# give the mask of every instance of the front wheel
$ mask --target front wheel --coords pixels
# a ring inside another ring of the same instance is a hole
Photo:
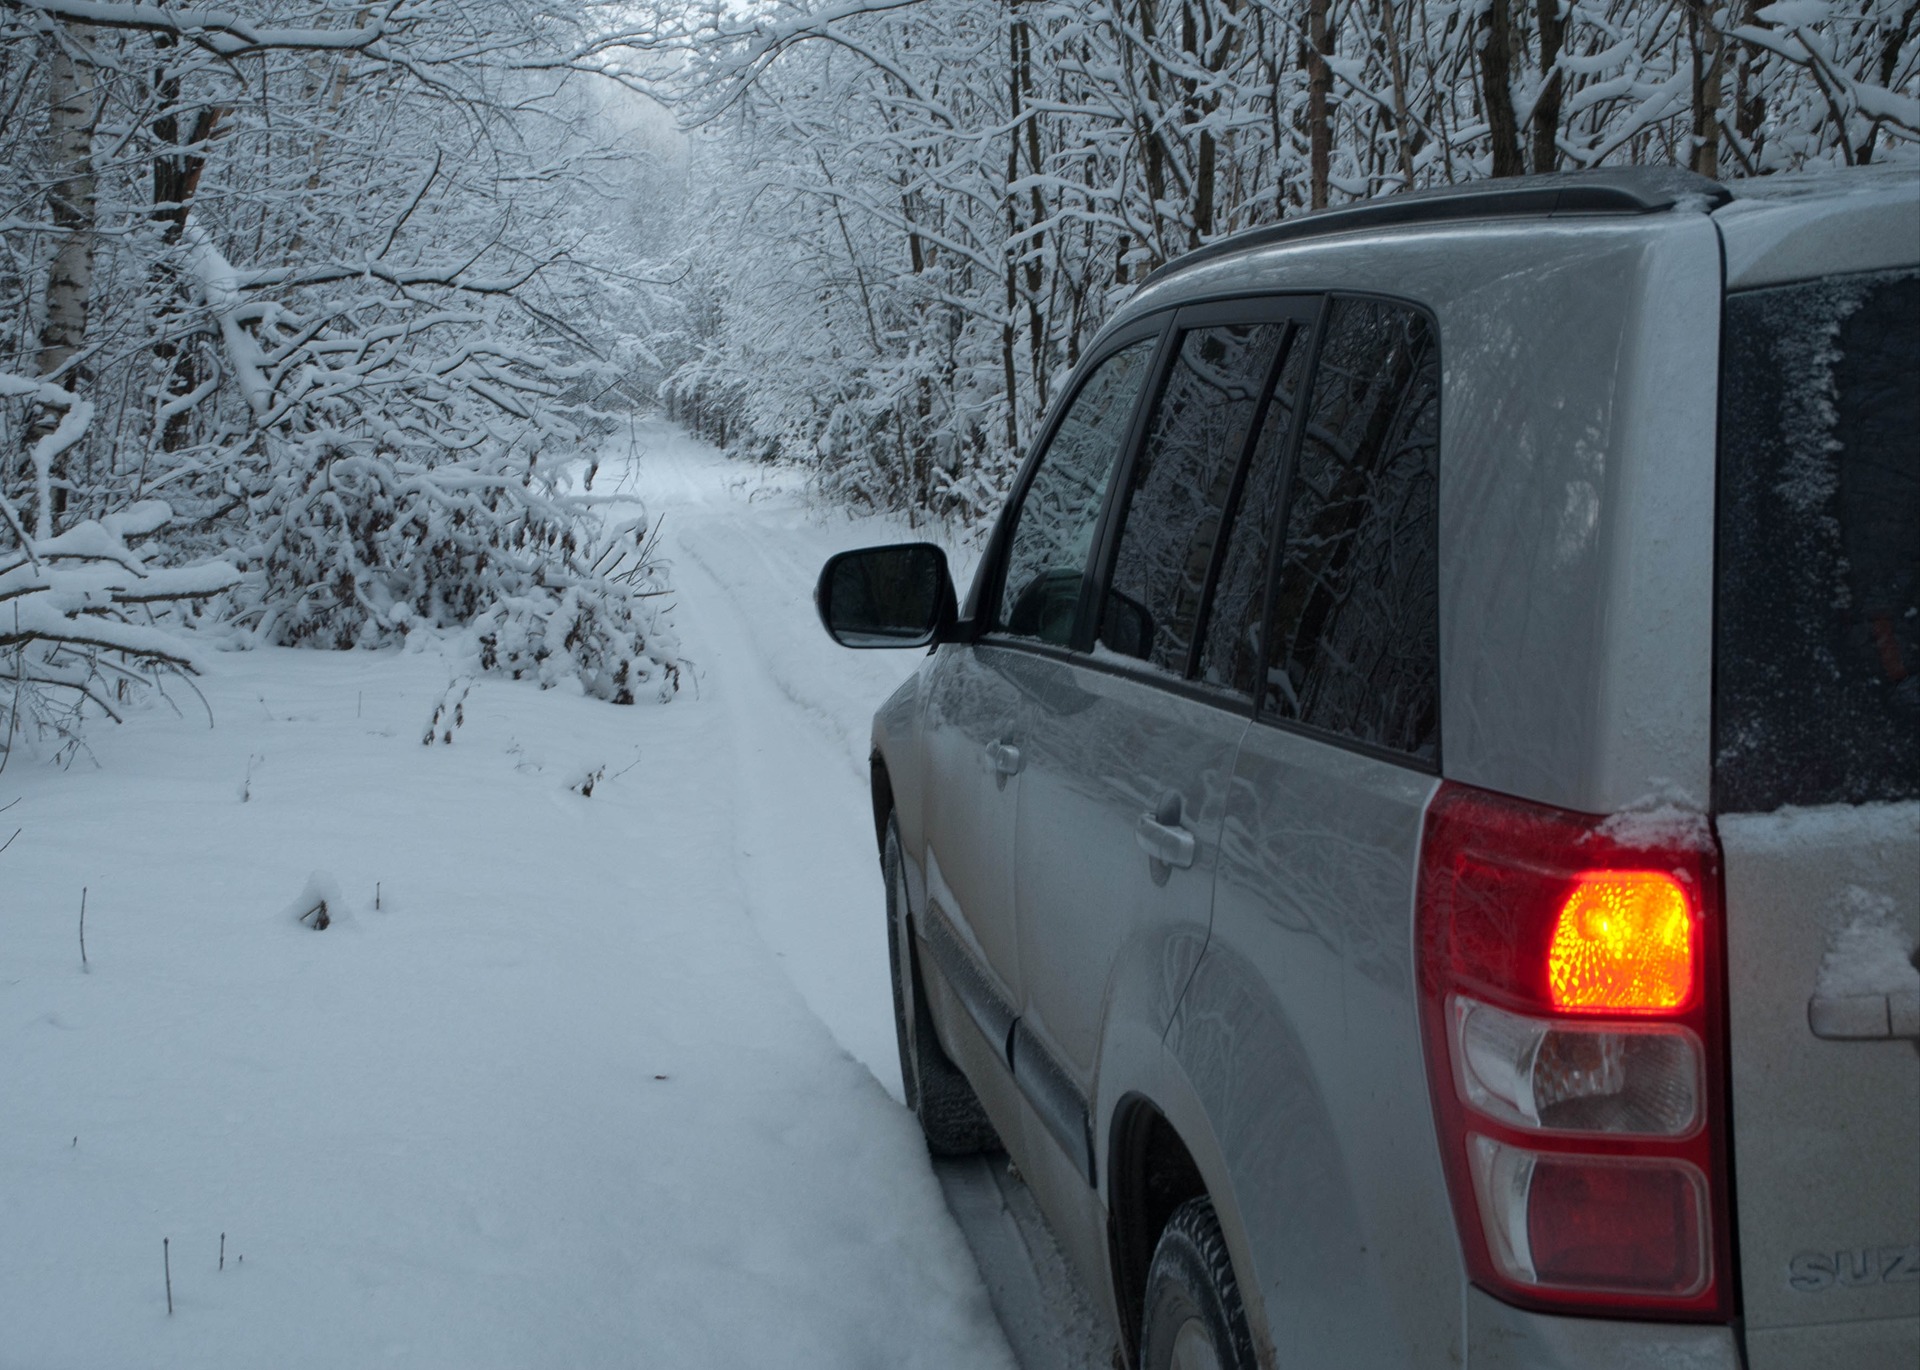
[[[945,1054],[938,1041],[924,997],[923,984],[911,928],[900,839],[896,822],[889,816],[883,850],[893,1001],[906,1104],[917,1115],[930,1152],[937,1156],[967,1155],[1000,1147],[998,1136],[969,1081]]]
[[[1187,1201],[1175,1210],[1159,1240],[1148,1272],[1142,1333],[1142,1370],[1257,1370],[1249,1330],[1225,1242],[1211,1202],[1203,1197]]]

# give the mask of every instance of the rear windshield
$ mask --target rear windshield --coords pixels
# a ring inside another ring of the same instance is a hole
[[[1724,812],[1768,811],[1783,806],[1920,798],[1920,270],[1843,276],[1731,295],[1724,315],[1717,551],[1715,803]]]

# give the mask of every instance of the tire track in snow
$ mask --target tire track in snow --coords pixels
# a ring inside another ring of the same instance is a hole
[[[787,606],[803,545],[818,540],[825,530],[795,530],[795,547],[785,558],[770,553],[764,537],[733,536],[746,513],[724,483],[739,467],[716,456],[711,464],[686,460],[684,440],[662,442],[646,456],[634,484],[664,520],[664,541],[674,564],[680,635],[688,655],[701,665],[699,704],[725,713],[728,756],[715,758],[716,780],[732,788],[736,860],[755,924],[810,1007],[847,1052],[867,1067],[893,1098],[901,1098],[883,925],[884,892],[870,822],[864,770],[852,762],[849,732],[839,713],[808,700],[769,656],[812,626],[810,601]],[[713,541],[748,560],[734,575],[720,574],[722,559],[704,550]]]
[[[810,592],[820,561],[842,547],[925,537],[925,533],[877,519],[830,529],[808,519],[789,493],[751,510],[739,492],[740,466],[679,434],[657,431],[639,476],[621,484],[644,492],[656,515],[664,514],[678,600],[688,606],[681,634],[700,667],[701,705],[725,711],[730,755],[720,761],[732,786],[741,878],[756,925],[813,1011],[898,1101],[901,1097],[881,911],[885,898],[868,817],[867,730],[872,710],[918,661],[916,653],[850,652],[832,645],[815,621]],[[1023,1183],[1008,1176],[1003,1156],[935,1162],[948,1207],[972,1249],[995,1311],[1023,1370],[1103,1370],[1114,1362],[1115,1346]]]

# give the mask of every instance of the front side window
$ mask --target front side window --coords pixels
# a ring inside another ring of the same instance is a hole
[[[1264,322],[1200,327],[1185,332],[1131,472],[1126,507],[1100,623],[1099,641],[1105,648],[1184,675],[1223,516],[1288,325]]]
[[[1103,360],[1076,393],[1030,481],[1010,538],[996,626],[1011,634],[1063,646],[1070,644],[1077,608],[1107,487],[1128,435],[1136,403],[1157,343],[1150,338],[1128,345]]]
[[[1437,508],[1440,369],[1437,336],[1428,316],[1407,306],[1376,300],[1342,299],[1333,303],[1305,410],[1304,426],[1286,500],[1284,538],[1269,627],[1263,712],[1348,739],[1432,762],[1437,756],[1439,716],[1438,672]]]
[[[1724,811],[1763,812],[1782,806],[1920,799],[1920,271],[1841,276],[1730,295],[1723,315],[1716,593],[1715,803]]]

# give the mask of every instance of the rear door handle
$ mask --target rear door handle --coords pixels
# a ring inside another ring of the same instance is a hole
[[[1808,1002],[1808,1023],[1815,1036],[1830,1040],[1851,1040],[1920,1039],[1920,991],[1910,989],[1883,994],[1840,996],[1815,995]]]
[[[988,745],[986,750],[989,761],[995,771],[1004,776],[1018,775],[1023,764],[1020,751],[1017,747],[997,741]]]
[[[1163,823],[1154,813],[1141,814],[1136,826],[1136,839],[1139,846],[1151,857],[1171,867],[1190,868],[1195,861],[1196,843],[1194,835],[1180,826]]]

